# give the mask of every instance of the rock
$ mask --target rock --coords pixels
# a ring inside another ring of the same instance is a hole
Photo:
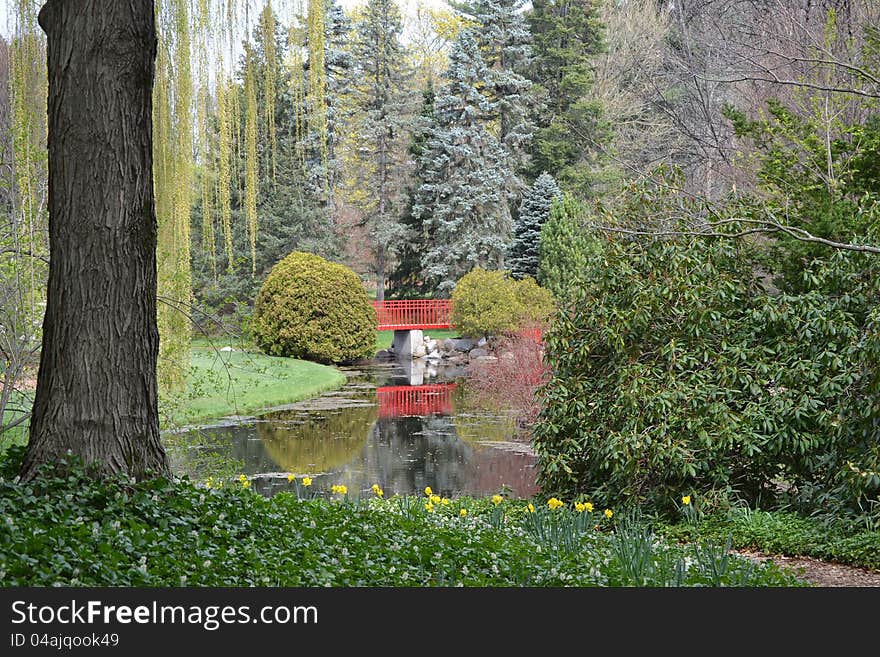
[[[439,351],[433,350],[435,351],[431,351],[427,354],[427,358],[431,360],[439,360],[443,357],[442,356]]]
[[[425,347],[427,352],[430,353],[436,351],[438,347],[438,341],[426,338],[424,342]]]
[[[452,342],[452,346],[455,351],[465,352],[469,352],[473,348],[475,343],[472,339],[466,338],[455,338],[449,340]]]
[[[219,349],[221,350],[218,351],[225,352],[233,352],[234,350],[234,348],[230,346],[225,346]]]
[[[388,349],[384,349],[378,351],[375,356],[375,358],[380,360],[385,359],[390,359],[394,358],[393,353]]]
[[[447,338],[443,340],[441,347],[443,351],[448,353],[456,350],[455,347],[455,342],[451,338]]]
[[[484,337],[477,342],[477,346],[479,347],[483,347],[488,343],[487,339]]]
[[[480,347],[472,349],[469,353],[470,359],[476,359],[487,356],[489,354],[488,350]]]
[[[425,348],[424,344],[418,344],[413,347],[413,351],[412,356],[414,358],[422,358],[426,356],[427,352]]]
[[[495,362],[499,359],[497,357],[490,355],[485,355],[484,356],[480,356],[475,359],[478,363],[488,363]]]
[[[515,355],[512,352],[508,351],[501,354],[501,359],[511,361],[515,359]]]

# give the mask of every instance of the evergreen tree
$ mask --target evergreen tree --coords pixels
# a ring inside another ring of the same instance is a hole
[[[539,246],[542,226],[549,216],[552,204],[560,195],[560,190],[552,176],[544,171],[538,178],[525,196],[520,206],[514,226],[514,239],[509,252],[508,266],[514,278],[522,278],[526,276],[537,278],[539,259]]]
[[[542,227],[539,242],[539,260],[538,283],[552,292],[557,299],[565,299],[581,286],[589,271],[590,265],[601,251],[601,244],[581,226],[581,219],[587,212],[586,207],[569,192],[554,200],[548,219]]]
[[[401,145],[402,129],[407,121],[407,92],[405,86],[405,54],[400,38],[403,28],[401,14],[394,0],[369,0],[354,29],[353,56],[356,63],[357,80],[353,86],[354,106],[358,120],[358,147],[356,152],[360,204],[363,214],[363,220],[368,227],[372,243],[377,286],[377,300],[384,300],[388,262],[403,231],[397,219],[398,180],[405,153]]]
[[[544,106],[536,120],[537,128],[532,144],[530,172],[534,177],[544,170],[549,173],[566,188],[589,194],[589,164],[597,155],[593,142],[599,141],[601,128],[601,106],[584,98],[592,82],[592,60],[603,49],[602,32],[596,0],[533,0],[528,19],[533,41],[533,54],[530,77],[543,92]]]
[[[418,190],[423,180],[419,168],[413,165],[411,173],[408,177],[404,194],[406,200],[401,213],[400,222],[402,233],[396,252],[396,264],[389,277],[391,295],[397,298],[422,298],[428,294],[422,274],[421,263],[421,256],[432,237],[421,217],[417,217],[413,211]],[[411,141],[408,151],[410,162],[414,164],[420,161],[427,145],[428,133],[435,120],[435,92],[433,83],[429,78],[422,93],[422,105],[418,116],[414,119]]]
[[[497,106],[497,134],[508,155],[507,166],[516,174],[524,165],[534,126],[529,110],[533,107],[532,89],[533,83],[526,75],[531,59],[531,47],[532,39],[523,9],[528,0],[477,0],[466,3],[453,3],[464,16],[478,24],[476,29],[478,44],[488,72],[482,90]]]
[[[488,269],[503,268],[503,259],[512,230],[510,213],[504,191],[508,173],[504,166],[505,151],[498,139],[487,128],[487,120],[497,114],[497,104],[481,93],[480,88],[487,78],[487,72],[472,30],[462,30],[450,54],[450,64],[446,74],[447,81],[435,98],[435,115],[418,167],[421,180],[413,207],[414,218],[433,238],[422,253],[422,273],[431,289],[443,296],[450,294],[458,279],[476,266]]]

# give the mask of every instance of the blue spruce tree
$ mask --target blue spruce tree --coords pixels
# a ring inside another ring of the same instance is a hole
[[[512,222],[504,190],[508,172],[505,166],[505,148],[487,127],[487,121],[497,114],[497,104],[480,92],[488,76],[475,35],[467,29],[461,32],[450,54],[450,64],[446,74],[447,83],[438,91],[435,101],[434,117],[418,166],[421,183],[416,192],[413,213],[415,221],[432,234],[432,241],[427,244],[421,258],[423,276],[436,295],[449,296],[459,278],[477,266],[487,269],[500,269],[512,234]]]
[[[552,175],[545,172],[539,176],[522,200],[514,227],[514,238],[508,255],[508,266],[514,278],[522,278],[526,276],[537,278],[539,262],[539,250],[541,230],[550,213],[553,202],[562,194]]]

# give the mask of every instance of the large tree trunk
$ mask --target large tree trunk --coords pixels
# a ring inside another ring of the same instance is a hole
[[[156,38],[153,0],[48,0],[38,18],[48,37],[48,132],[50,267],[38,383],[22,477],[31,478],[42,463],[56,463],[68,450],[91,466],[95,475],[122,472],[138,477],[168,474],[168,461],[159,437],[157,400],[156,247],[157,233],[152,176],[152,100]]]

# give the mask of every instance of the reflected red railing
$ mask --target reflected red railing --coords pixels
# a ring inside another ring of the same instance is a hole
[[[378,330],[402,330],[451,328],[451,320],[452,302],[448,299],[414,299],[406,300],[374,301],[373,305],[377,312]]]
[[[452,392],[456,386],[453,382],[444,384],[433,384],[417,386],[387,386],[377,388],[377,397],[380,417],[447,415],[453,413]]]

